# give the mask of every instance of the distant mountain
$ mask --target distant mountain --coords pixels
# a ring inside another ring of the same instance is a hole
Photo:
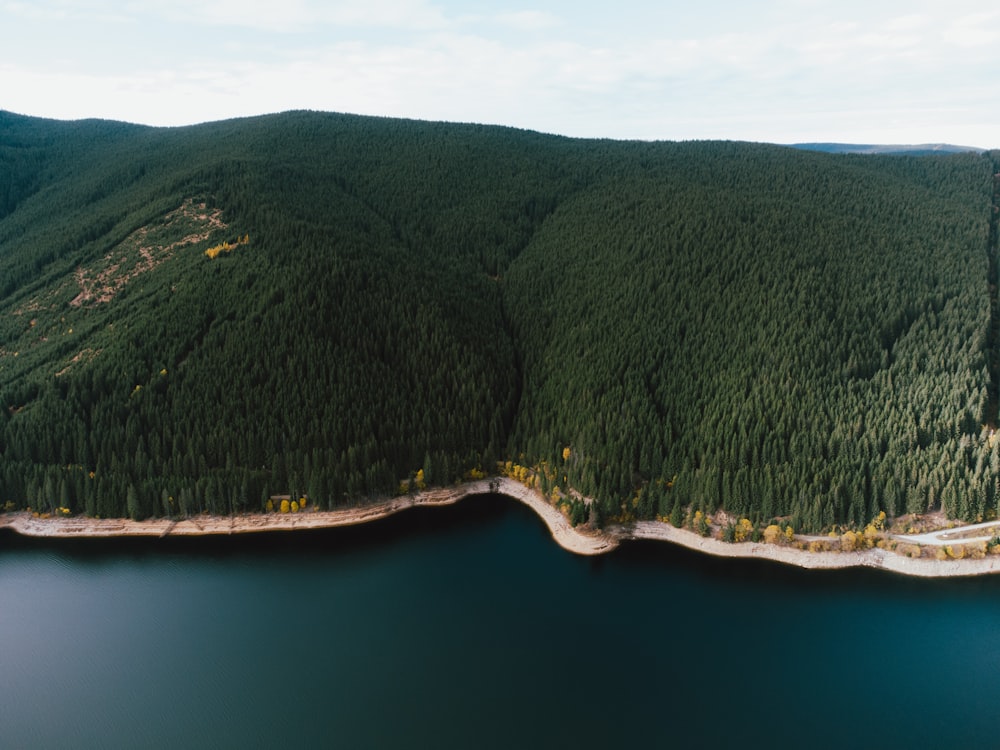
[[[309,506],[331,507],[499,469],[533,483],[580,521],[591,513],[579,497],[595,497],[595,522],[660,515],[682,521],[698,511],[816,530],[934,507],[964,518],[988,517],[1000,504],[1000,443],[989,436],[996,419],[996,289],[993,154],[959,153],[939,158],[843,157],[764,144],[721,142],[653,143],[571,139],[506,128],[297,112],[174,128],[151,128],[96,121],[60,122],[0,113],[0,506],[111,517],[242,512],[305,496]]]
[[[830,143],[797,143],[790,146],[797,149],[830,153],[873,154],[925,156],[923,155],[964,153],[982,153],[987,149],[946,144],[888,145]]]

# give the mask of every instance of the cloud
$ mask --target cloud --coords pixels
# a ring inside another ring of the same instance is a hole
[[[33,0],[29,2],[12,0],[0,4],[0,19],[4,16],[32,23],[40,22],[57,24],[85,19],[91,22],[116,23],[126,20],[130,15],[113,0],[82,0],[75,2],[68,0]]]
[[[467,15],[429,0],[372,0],[368,5],[289,0],[278,5],[260,0],[182,0],[161,4],[116,4],[131,25],[129,32],[76,33],[87,19],[64,20],[82,7],[111,13],[112,0],[38,0],[37,11],[63,17],[64,37],[46,44],[53,53],[38,57],[36,44],[15,45],[18,20],[0,26],[0,106],[55,117],[102,116],[156,124],[180,124],[288,109],[309,108],[395,116],[506,124],[578,136],[658,138],[728,137],[761,140],[848,140],[851,132],[871,137],[879,127],[899,141],[907,131],[924,140],[958,140],[982,146],[985,124],[997,119],[988,64],[999,14],[962,11],[968,0],[955,0],[949,10],[916,1],[871,9],[811,0],[806,14],[802,0],[778,0],[779,10],[766,15],[741,7],[706,21],[705,10],[692,5],[685,18],[661,15],[657,24],[638,12],[597,18],[559,17],[544,9]],[[26,5],[9,2],[0,9],[27,13]],[[95,49],[110,49],[103,60]]]
[[[174,0],[170,2],[152,2],[145,0],[31,0],[9,0],[0,5],[0,15],[28,21],[48,21],[52,22],[113,20],[141,25],[159,20],[190,27],[198,26],[248,28],[267,32],[290,33],[314,32],[318,29],[336,27],[359,28],[404,28],[412,30],[438,29],[447,23],[441,10],[425,0],[368,0],[364,2],[309,0]]]
[[[493,17],[495,23],[524,32],[535,32],[554,28],[562,25],[562,21],[555,15],[544,11],[519,11],[517,12],[504,13]]]
[[[42,21],[55,22],[63,20],[69,16],[64,8],[50,5],[40,2],[5,2],[0,7],[0,11],[4,15],[28,21]]]
[[[440,28],[447,23],[440,10],[423,0],[367,0],[363,3],[338,1],[326,2],[319,0],[284,0],[277,2],[270,0],[172,0],[172,2],[143,5],[144,13],[151,15],[158,15],[171,21],[199,25],[243,27],[265,31],[287,33],[308,32],[339,27],[356,28],[378,27],[414,30],[426,30]]]
[[[913,13],[890,18],[886,24],[886,28],[893,31],[915,31],[919,29],[925,29],[929,27],[931,23],[930,17],[926,14]]]
[[[963,48],[971,48],[993,46],[1000,40],[1000,12],[994,11],[987,13],[977,13],[964,16],[953,20],[944,32],[943,37],[945,41],[952,45]]]

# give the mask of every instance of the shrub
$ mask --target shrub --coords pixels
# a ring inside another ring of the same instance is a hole
[[[784,537],[780,527],[775,524],[770,524],[764,529],[763,536],[764,542],[768,544],[778,544]]]
[[[854,532],[849,530],[844,533],[840,538],[841,542],[841,551],[848,552],[854,551],[858,547],[859,541],[859,535]]]

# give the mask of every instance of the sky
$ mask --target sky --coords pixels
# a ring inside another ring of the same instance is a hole
[[[518,4],[517,0],[351,0],[0,0],[0,109],[57,119],[104,118],[166,127],[296,109],[505,125],[570,136],[652,140],[726,139],[788,143],[819,141],[891,144],[945,143],[1000,148],[1000,8],[982,0],[772,0],[550,1]]]

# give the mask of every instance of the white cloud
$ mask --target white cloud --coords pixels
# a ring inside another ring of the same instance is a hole
[[[158,20],[193,27],[199,26],[249,28],[267,32],[293,33],[314,31],[323,27],[433,29],[440,28],[447,23],[441,10],[426,0],[331,0],[191,0],[172,0],[168,2],[140,0],[9,0],[0,5],[0,18],[7,16],[23,20],[51,22],[113,20],[143,24]]]
[[[984,47],[994,45],[1000,40],[1000,12],[995,11],[988,13],[977,13],[954,19],[944,33],[944,39],[950,44],[964,48]]]
[[[0,17],[7,16],[29,22],[40,22],[57,24],[85,20],[100,23],[119,23],[126,20],[130,14],[123,8],[121,3],[113,0],[32,0],[28,3],[21,0],[11,0],[0,5]]]
[[[516,11],[518,12],[502,13],[493,18],[494,22],[523,32],[535,32],[562,26],[562,22],[556,15],[543,11]]]
[[[365,0],[365,2],[308,0],[283,0],[279,3],[269,0],[174,0],[168,3],[134,3],[132,7],[146,14],[165,18],[175,22],[199,25],[242,27],[281,33],[310,32],[332,27],[362,28],[367,27],[402,28],[413,30],[438,29],[447,23],[440,10],[423,0]]]
[[[954,0],[951,10],[915,0],[870,10],[864,2],[844,8],[824,0],[778,2],[779,11],[763,15],[741,7],[731,16],[692,5],[677,22],[659,6],[650,11],[560,18],[550,10],[483,12],[473,17],[441,0],[373,0],[367,4],[288,0],[277,6],[262,0],[180,0],[167,4],[42,0],[31,6],[54,19],[85,10],[128,13],[129,32],[74,33],[86,22],[83,17],[43,24],[48,55],[37,55],[38,42],[18,43],[17,27],[28,27],[26,3],[0,5],[0,107],[59,117],[101,116],[158,124],[177,124],[296,108],[323,109],[385,115],[507,124],[573,135],[656,138],[728,137],[761,140],[849,140],[848,133],[863,134],[867,140],[949,140],[992,146],[985,124],[998,120],[990,64],[994,49],[982,43],[998,32],[998,13],[961,12],[973,0]]]
[[[0,8],[3,14],[28,21],[61,21],[68,17],[65,9],[38,2],[5,2]]]
[[[886,27],[892,31],[913,31],[930,27],[930,17],[925,14],[912,14],[894,17],[887,22]]]

